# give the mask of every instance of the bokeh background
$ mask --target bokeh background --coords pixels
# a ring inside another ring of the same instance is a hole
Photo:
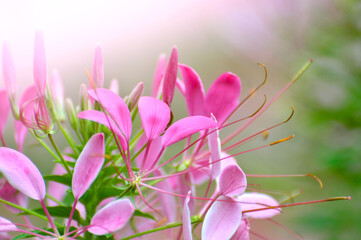
[[[85,69],[91,70],[94,47],[99,41],[103,46],[106,86],[114,77],[120,81],[120,94],[125,97],[140,80],[145,83],[145,94],[150,94],[152,81],[157,58],[163,52],[169,55],[173,44],[178,46],[180,62],[193,67],[202,78],[206,89],[223,72],[232,71],[242,78],[242,96],[262,82],[265,73],[256,63],[261,62],[268,66],[269,78],[265,87],[240,110],[239,116],[243,116],[257,108],[266,94],[269,99],[279,91],[309,58],[315,61],[302,78],[247,130],[246,134],[282,121],[289,115],[291,105],[295,108],[295,114],[291,121],[272,131],[267,142],[295,134],[295,138],[288,142],[263,150],[243,155],[237,158],[245,173],[270,174],[313,173],[323,180],[325,186],[321,191],[316,182],[306,178],[260,179],[249,179],[251,183],[261,184],[271,190],[284,193],[294,193],[300,190],[304,192],[295,201],[304,201],[337,196],[352,196],[352,201],[323,203],[286,209],[276,220],[288,228],[300,233],[306,239],[358,239],[361,234],[361,29],[361,2],[356,0],[272,0],[247,1],[243,0],[194,0],[172,1],[167,0],[99,1],[1,1],[0,14],[0,37],[7,40],[11,46],[15,63],[19,92],[32,83],[32,62],[34,34],[38,28],[44,32],[48,68],[49,72],[54,68],[58,69],[65,83],[66,96],[77,99],[80,82],[87,83]],[[251,228],[269,239],[290,239],[295,238],[276,224],[265,221],[256,223]],[[50,172],[52,159],[28,138],[25,153],[37,162],[42,172]],[[186,112],[184,101],[178,92],[173,109],[177,118]],[[264,143],[264,139],[257,139],[243,147],[250,148]],[[13,144],[11,122],[6,132],[9,145]],[[5,86],[1,79],[0,87]],[[279,195],[279,200],[285,196]]]

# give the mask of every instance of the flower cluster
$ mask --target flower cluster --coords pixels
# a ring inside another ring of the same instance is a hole
[[[0,148],[0,200],[10,211],[23,217],[24,223],[15,223],[0,216],[0,239],[19,239],[33,237],[37,239],[130,239],[141,237],[155,239],[197,239],[200,234],[202,239],[249,239],[249,235],[263,236],[250,229],[252,219],[269,219],[281,213],[281,209],[288,206],[349,198],[341,197],[301,203],[281,203],[271,196],[263,193],[264,189],[248,187],[247,177],[291,177],[308,176],[319,179],[311,174],[299,175],[246,175],[236,161],[235,156],[271,146],[293,138],[288,137],[251,149],[230,155],[229,151],[250,140],[288,121],[293,116],[293,111],[287,120],[257,132],[240,140],[235,139],[302,75],[312,61],[307,62],[293,80],[272,99],[265,102],[250,115],[239,117],[238,109],[267,81],[267,69],[265,80],[240,102],[241,81],[235,74],[227,72],[216,78],[206,94],[199,76],[191,67],[178,63],[177,47],[173,48],[168,62],[163,54],[159,59],[153,83],[152,96],[143,96],[143,83],[138,84],[128,96],[123,98],[118,95],[118,81],[113,81],[109,89],[104,88],[103,59],[100,44],[96,48],[92,72],[88,73],[89,85],[82,84],[80,88],[81,103],[76,107],[70,98],[64,101],[62,81],[58,72],[54,70],[48,82],[42,33],[38,32],[35,39],[34,60],[34,84],[26,89],[17,103],[15,73],[9,45],[4,41],[2,55],[3,75],[6,87],[0,90],[0,135],[3,147]],[[29,133],[53,156],[55,167],[52,174],[43,176],[31,160],[22,153],[25,137]],[[176,87],[184,97],[190,115],[178,120],[174,119],[171,106]],[[10,110],[14,118],[16,150],[7,147],[3,132]],[[63,150],[59,149],[52,136],[60,133],[64,136],[69,146]],[[30,222],[29,215],[46,220],[49,226],[37,227]],[[230,136],[220,139],[220,131],[238,125]],[[39,201],[40,208],[28,209],[28,198]],[[165,153],[170,148],[178,152],[170,159]],[[207,187],[205,193],[198,187],[202,185]],[[290,232],[293,237],[300,238],[297,234]]]

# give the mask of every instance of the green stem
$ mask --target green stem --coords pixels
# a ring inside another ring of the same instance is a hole
[[[119,199],[123,197],[133,188],[135,187],[131,185],[127,188],[127,189],[122,192],[117,198]]]
[[[64,206],[64,204],[55,198],[47,194],[46,193],[46,197],[51,200],[58,204],[60,206]]]
[[[42,215],[38,213],[27,209],[12,203],[2,199],[0,199],[0,203],[1,202],[9,206],[13,207],[22,211],[29,214],[40,218],[44,220],[48,221],[48,218],[47,217]],[[63,226],[59,224],[55,224],[59,227],[61,227]]]
[[[29,131],[38,142],[57,160],[60,161],[60,160],[56,153],[54,153],[54,151],[50,149],[50,148],[45,142],[35,135],[33,131],[29,130]]]
[[[48,137],[53,146],[55,150],[59,156],[63,166],[71,177],[72,174],[71,171],[69,167],[63,157],[60,151],[55,143],[51,134],[48,134]]]
[[[139,233],[137,233],[133,235],[120,239],[122,240],[126,240],[135,238],[141,236],[145,235],[159,231],[165,230],[168,229],[177,227],[183,225],[183,223],[181,222],[176,222],[174,223],[168,224],[164,226],[157,228],[146,231]],[[191,224],[193,224],[201,222],[201,220],[197,219],[192,221]]]
[[[76,148],[76,144],[75,142],[70,135],[58,120],[57,118],[56,120],[58,125],[62,133],[68,142],[74,153],[78,153],[78,149]]]
[[[136,135],[130,142],[129,148],[131,152],[132,151],[138,141],[144,132],[144,129],[141,129]]]

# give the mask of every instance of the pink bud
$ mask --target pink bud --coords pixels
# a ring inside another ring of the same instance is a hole
[[[170,107],[174,94],[177,77],[178,65],[178,53],[177,48],[175,45],[172,50],[166,71],[164,76],[163,89],[163,101],[169,105]]]

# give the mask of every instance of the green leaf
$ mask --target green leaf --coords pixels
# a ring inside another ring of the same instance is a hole
[[[133,217],[134,216],[136,216],[146,218],[151,219],[155,221],[157,220],[150,214],[149,213],[145,213],[137,209],[134,211]]]
[[[43,177],[44,179],[44,180],[56,182],[69,186],[71,186],[72,182],[72,181],[71,177],[67,174],[63,175],[47,175]]]
[[[96,236],[96,238],[94,239],[99,240],[114,240],[115,239],[112,234],[105,234],[107,235]]]
[[[52,207],[47,207],[48,210],[50,215],[53,217],[65,218],[69,218],[72,208],[73,207],[67,206],[56,206]],[[79,222],[81,218],[78,210],[76,209],[75,209],[73,217],[73,221],[74,220]],[[33,209],[31,210],[39,214],[46,216],[44,212],[43,208],[36,208],[38,209]],[[29,213],[27,213],[23,212],[25,213],[20,213],[20,215],[29,215]]]

